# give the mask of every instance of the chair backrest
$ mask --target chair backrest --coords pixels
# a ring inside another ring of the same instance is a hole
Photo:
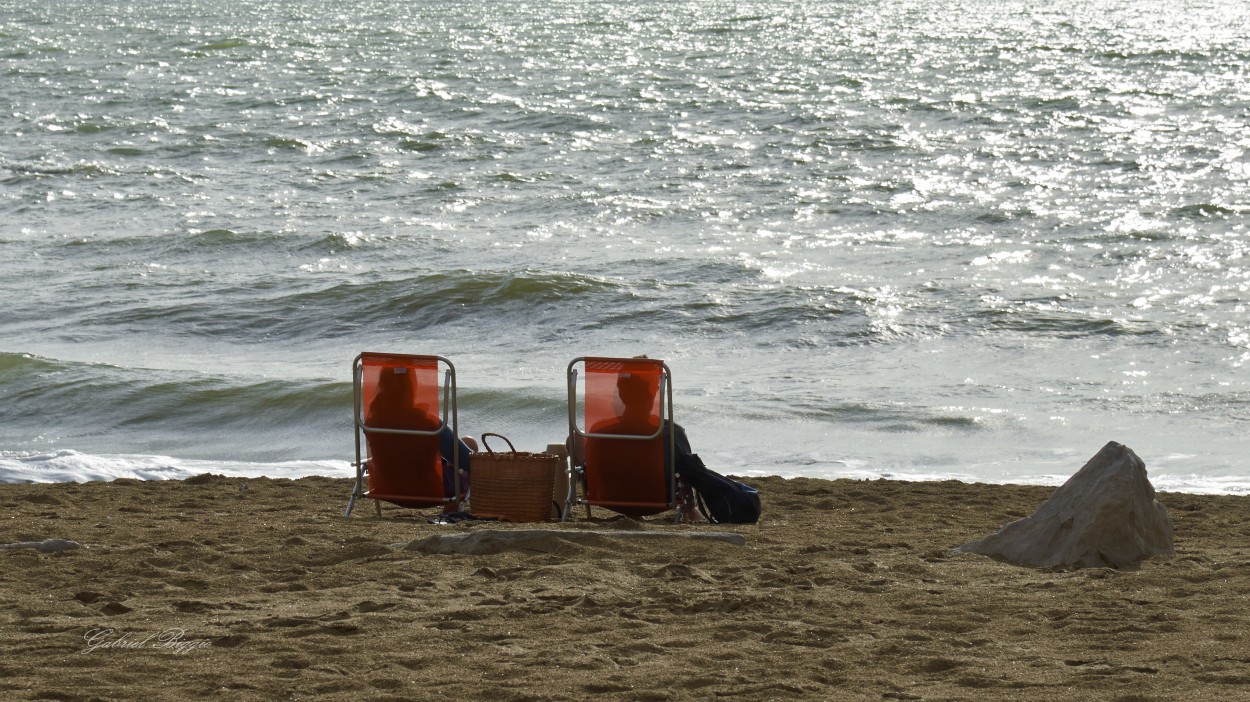
[[[448,414],[451,409],[454,425],[454,368],[442,357],[366,352],[357,357],[354,366],[355,411],[357,464],[367,471],[367,497],[409,507],[433,506],[447,502],[440,449],[440,434],[448,425]],[[442,385],[445,402],[440,405],[439,362],[447,364],[447,378]],[[361,435],[364,439],[365,461],[361,461]]]
[[[665,421],[672,422],[671,377],[668,367],[661,360],[588,357],[574,360],[569,367],[570,399],[570,432],[583,442],[586,485],[586,502],[632,516],[655,514],[674,507],[675,483],[671,467],[665,467],[665,454],[672,455],[672,432],[661,431]],[[576,367],[579,362],[584,366],[584,428],[577,426]]]

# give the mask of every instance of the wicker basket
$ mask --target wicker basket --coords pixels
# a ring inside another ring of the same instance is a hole
[[[517,452],[507,438],[497,434],[487,433],[482,435],[482,451],[472,457],[470,476],[470,501],[472,514],[481,517],[497,517],[504,521],[519,522],[533,522],[546,521],[552,512],[553,496],[557,472],[564,468],[564,459],[556,454]],[[507,442],[511,453],[493,452],[486,441],[487,436],[495,436]]]

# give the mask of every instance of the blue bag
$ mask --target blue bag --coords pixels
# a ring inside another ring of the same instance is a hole
[[[699,511],[712,523],[757,523],[761,514],[761,504],[758,491],[754,488],[719,474],[707,468],[696,454],[683,454],[678,457],[677,472],[695,491]]]

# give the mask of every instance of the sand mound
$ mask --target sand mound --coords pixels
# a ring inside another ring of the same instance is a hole
[[[995,534],[959,547],[960,551],[998,557],[1019,565],[1046,567],[1122,567],[1134,565],[1151,556],[1173,552],[1173,524],[1166,510],[1155,498],[1155,491],[1147,478],[1144,463],[1130,448],[1115,442],[1109,442],[1029,517],[1008,524]]]
[[[41,541],[30,541],[0,544],[0,549],[33,549],[42,552],[54,552],[65,551],[80,548],[80,544],[76,542],[60,539],[45,539]]]

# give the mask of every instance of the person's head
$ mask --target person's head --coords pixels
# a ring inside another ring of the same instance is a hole
[[[416,385],[415,375],[406,367],[382,367],[378,383],[378,397],[384,397],[393,402],[410,399],[415,395]]]
[[[618,375],[617,384],[617,392],[627,412],[632,413],[650,412],[654,404],[655,398],[659,388],[658,378],[650,378],[643,374],[623,372]]]

